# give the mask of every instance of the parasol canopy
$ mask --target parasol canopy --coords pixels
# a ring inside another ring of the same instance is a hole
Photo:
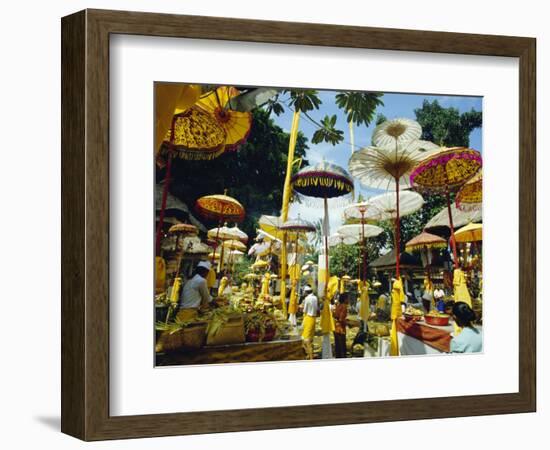
[[[225,134],[225,151],[231,151],[235,149],[246,141],[250,131],[252,123],[252,113],[237,111],[229,108],[229,100],[240,93],[236,88],[227,86],[221,86],[200,98],[196,105],[199,108],[210,114],[224,130]]]
[[[315,225],[299,217],[295,219],[290,219],[283,223],[279,228],[281,230],[293,232],[300,233],[314,232],[316,230]]]
[[[247,243],[249,238],[247,234],[236,226],[231,227],[230,229],[230,233],[237,239],[241,241],[246,244]]]
[[[177,223],[179,224],[172,225],[169,229],[169,233],[175,234],[184,235],[198,234],[198,230],[196,226],[189,224],[181,223]]]
[[[387,193],[371,197],[367,202],[367,210],[365,216],[366,220],[374,220],[378,221],[387,220],[394,220],[398,217],[397,198],[399,202],[399,218],[413,213],[419,210],[424,205],[424,199],[420,194],[410,191],[400,191],[398,194],[394,192]]]
[[[416,250],[422,250],[428,248],[447,248],[447,241],[443,238],[439,236],[424,231],[407,242],[404,249],[408,252]]]
[[[362,237],[367,238],[375,237],[384,232],[382,228],[374,225],[366,224],[363,225],[359,224],[350,224],[339,227],[337,231],[338,235],[344,236],[346,238],[353,238],[358,240],[362,238]]]
[[[461,243],[482,241],[482,224],[476,223],[470,223],[455,232],[455,241]]]
[[[482,163],[481,154],[475,150],[464,147],[454,147],[442,151],[434,155],[427,158],[418,165],[410,175],[410,183],[427,190],[434,191],[444,191],[446,196],[449,221],[451,233],[451,245],[453,252],[455,270],[458,267],[458,260],[453,219],[451,208],[450,189],[461,186],[475,175],[482,168]]]
[[[225,225],[224,226],[218,227],[208,230],[207,237],[215,242],[219,240],[224,240],[235,239],[238,237],[230,230],[232,229]]]
[[[397,147],[382,147],[370,146],[357,151],[353,153],[349,161],[349,170],[353,177],[357,178],[360,183],[365,186],[377,189],[392,190],[396,190],[396,179],[399,184],[400,188],[410,188],[409,176],[416,165],[428,156],[433,154],[440,150],[438,146],[428,141],[419,140],[415,140]]]
[[[272,240],[275,239],[282,240],[284,232],[279,229],[283,223],[283,222],[279,216],[262,215],[258,221],[258,224],[261,230],[269,236],[266,236]]]
[[[454,147],[441,151],[434,155],[430,156],[417,165],[410,176],[410,183],[421,188],[435,191],[455,188],[461,186],[472,177],[481,169],[482,163],[481,155],[478,151],[464,147]]]
[[[342,168],[336,165],[323,160],[322,162],[312,166],[306,166],[295,174],[291,179],[292,186],[295,192],[307,197],[324,198],[331,198],[343,196],[353,193],[353,181],[349,174]]]
[[[482,193],[483,187],[482,174],[481,171],[470,180],[462,186],[456,195],[455,202],[458,209],[463,210],[470,210],[480,206],[482,202]]]
[[[422,129],[419,123],[413,120],[405,118],[398,118],[386,121],[378,125],[374,130],[372,140],[373,144],[378,147],[394,147],[395,145],[402,146],[414,140],[417,140],[421,137]]]
[[[233,239],[231,240],[227,240],[223,242],[222,246],[226,248],[226,249],[233,250],[246,251],[246,247],[242,242],[238,240]]]
[[[258,260],[251,265],[251,268],[255,269],[259,269],[268,267],[269,265],[269,263],[267,261],[263,260]]]
[[[359,236],[349,236],[343,235],[339,233],[337,233],[330,236],[329,237],[328,242],[330,247],[331,247],[342,244],[345,245],[353,245],[358,243],[359,241]]]
[[[480,206],[467,211],[463,211],[458,209],[455,204],[451,204],[451,212],[453,220],[453,224],[458,227],[466,225],[470,222],[478,222],[482,220],[482,210]],[[439,227],[446,227],[450,228],[449,214],[447,208],[443,208],[440,212],[430,219],[424,227],[426,230]]]
[[[217,195],[209,195],[199,198],[196,203],[196,209],[199,214],[205,218],[212,220],[217,220],[221,221],[225,220],[235,222],[241,222],[244,218],[245,214],[245,210],[241,203],[235,199],[225,194],[219,194]]]
[[[223,127],[214,116],[195,106],[194,106],[181,113],[174,115],[173,120],[173,141],[171,146],[171,139],[172,129],[168,130],[161,148],[161,154],[166,155],[172,147],[171,155],[182,159],[191,160],[210,160],[216,158],[225,151],[226,132]]]

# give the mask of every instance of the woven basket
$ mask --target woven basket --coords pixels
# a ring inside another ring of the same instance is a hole
[[[230,318],[226,323],[222,325],[214,335],[207,335],[206,346],[212,346],[244,343],[245,341],[244,321],[242,316],[236,316]]]
[[[195,323],[173,333],[163,332],[158,338],[155,349],[157,353],[184,350],[197,349],[204,346],[206,338],[206,323]]]

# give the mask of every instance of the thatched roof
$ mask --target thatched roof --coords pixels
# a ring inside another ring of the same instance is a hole
[[[175,216],[181,219],[185,219],[202,231],[206,232],[207,230],[205,226],[193,215],[186,204],[168,192],[166,206],[166,216]],[[162,204],[163,188],[163,184],[157,184],[155,188],[155,208],[158,214]]]
[[[396,261],[395,250],[392,250],[386,254],[381,256],[368,265],[372,268],[379,269],[390,268],[395,266]],[[400,266],[405,268],[410,267],[422,267],[421,260],[417,257],[411,254],[406,252],[402,252],[400,256]]]

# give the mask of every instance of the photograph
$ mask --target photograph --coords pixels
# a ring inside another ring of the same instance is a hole
[[[154,83],[154,141],[155,199],[154,210],[154,323],[155,367],[210,364],[483,353],[482,174],[482,122],[483,98],[479,96],[255,86],[220,85],[159,81]]]

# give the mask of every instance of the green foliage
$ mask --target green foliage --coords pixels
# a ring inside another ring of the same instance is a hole
[[[344,110],[347,114],[347,121],[348,123],[352,122],[358,126],[364,124],[368,126],[374,118],[375,111],[378,106],[383,106],[384,104],[381,99],[384,94],[378,93],[357,92],[349,91],[345,91],[337,94],[335,100],[338,107]]]
[[[234,152],[227,152],[215,159],[207,161],[193,161],[174,159],[172,169],[171,193],[181,199],[192,209],[200,196],[223,192],[228,188],[228,194],[241,202],[246,210],[245,221],[239,226],[250,236],[254,236],[258,219],[261,214],[279,214],[282,201],[282,188],[286,172],[289,135],[273,122],[266,110],[257,109],[253,111],[253,123],[247,142]],[[307,146],[307,139],[300,133],[298,137],[295,152],[295,158],[304,157]],[[208,226],[218,226],[215,222],[203,222]],[[164,174],[158,173],[159,178],[163,180]],[[302,163],[307,165],[307,159]]]
[[[244,255],[242,259],[234,265],[234,268],[232,272],[232,277],[235,285],[240,285],[241,283],[247,281],[243,278],[247,273],[251,272],[251,265],[253,264],[254,260]]]
[[[319,106],[322,102],[318,95],[318,90],[306,89],[304,90],[290,90],[290,104],[295,110],[303,112],[307,112],[319,108]]]
[[[340,244],[331,248],[329,265],[331,274],[339,276],[348,275],[352,277],[356,277],[360,276],[361,252],[361,243],[353,245]],[[367,239],[366,244],[367,260],[367,264],[378,258],[381,254],[381,250],[387,247],[390,235],[385,232],[374,238]],[[372,276],[370,268],[367,275]]]
[[[451,146],[469,146],[469,137],[472,130],[481,127],[482,123],[482,113],[473,109],[471,111],[460,114],[457,108],[445,108],[441,106],[437,100],[431,102],[424,100],[422,107],[415,109],[415,113],[416,119],[423,128],[422,139],[442,145]]]
[[[312,139],[312,143],[317,144],[323,142],[327,142],[333,145],[335,145],[343,141],[344,137],[344,132],[335,128],[337,117],[336,115],[330,116],[326,115],[321,121],[322,128],[317,129],[314,133]]]
[[[382,113],[378,113],[375,120],[375,125],[377,126],[388,120],[386,116],[383,114]]]

